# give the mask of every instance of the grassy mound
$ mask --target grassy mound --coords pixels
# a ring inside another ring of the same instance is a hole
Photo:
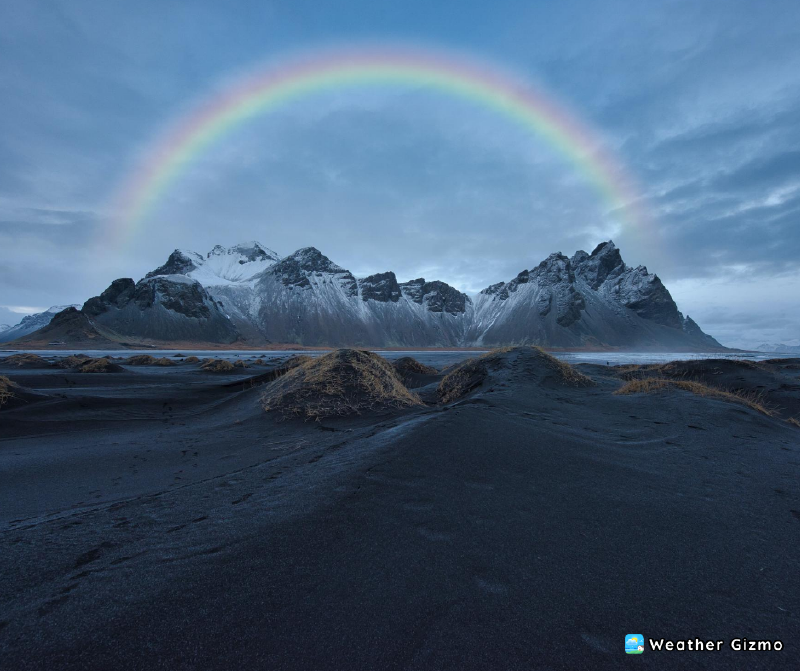
[[[410,388],[424,386],[430,382],[429,376],[439,375],[439,371],[432,367],[423,364],[411,357],[402,357],[392,362],[392,364],[403,384]]]
[[[421,363],[411,357],[401,357],[393,362],[394,369],[402,374],[408,373],[412,373],[428,375],[434,375],[438,374],[438,370],[430,366]]]
[[[189,356],[183,360],[183,363],[187,363],[194,364],[201,362],[199,358],[195,356]]]
[[[398,359],[393,362],[393,365],[396,371],[402,376],[410,374],[435,375],[439,372],[436,368],[423,364],[411,357],[406,356]]]
[[[641,393],[656,393],[670,389],[678,389],[690,392],[699,396],[708,397],[744,405],[750,408],[768,416],[773,416],[773,411],[764,404],[762,399],[755,394],[750,394],[734,391],[725,391],[711,387],[695,381],[658,378],[648,378],[632,379],[625,383],[621,388],[614,392],[617,395],[625,395]]]
[[[141,355],[135,355],[128,358],[125,362],[128,365],[136,366],[155,365],[156,359],[150,355],[143,354]]]
[[[6,366],[10,366],[22,368],[33,368],[50,367],[48,361],[38,355],[29,353],[19,353],[0,359],[0,364]]]
[[[104,357],[105,358],[95,358],[85,359],[77,365],[76,372],[83,373],[113,373],[124,372],[124,368]]]
[[[247,368],[248,366],[246,362],[242,360],[238,360],[233,363],[234,367],[243,368]]]
[[[791,369],[800,369],[800,358],[777,358],[775,359],[769,359],[762,362],[762,363],[767,364],[780,366]]]
[[[67,369],[70,368],[75,368],[79,366],[84,362],[91,359],[88,355],[82,354],[78,354],[76,355],[71,355],[60,359],[54,364],[59,368]]]
[[[506,368],[515,369],[527,376],[539,378],[542,382],[551,381],[561,385],[580,387],[593,386],[593,381],[568,364],[552,356],[538,347],[506,347],[493,350],[476,358],[469,359],[453,367],[441,381],[437,390],[441,403],[449,403],[462,397],[482,384],[492,372]]]
[[[766,372],[762,362],[756,362],[732,359],[700,359],[698,360],[677,360],[661,364],[632,364],[614,367],[617,372],[623,380],[631,380],[649,377],[675,379],[700,380],[707,383],[722,375],[729,374],[740,374],[750,372],[761,373]]]
[[[6,404],[14,395],[13,388],[17,386],[7,376],[0,376],[0,407]]]
[[[252,363],[252,365],[264,365],[265,361],[261,358],[256,358]]]
[[[169,358],[163,357],[154,360],[153,365],[160,366],[173,366],[177,365],[176,361]]]
[[[296,417],[318,420],[325,417],[359,414],[365,411],[417,406],[422,404],[418,397],[404,387],[392,366],[379,355],[364,350],[340,349],[315,359],[305,356],[292,358],[304,360],[295,365],[288,372],[267,385],[261,399],[266,412],[277,412],[284,418]]]
[[[313,357],[306,355],[293,355],[286,360],[280,367],[281,369],[290,370],[296,367],[309,363],[313,361]]]
[[[208,359],[200,366],[203,371],[218,373],[230,372],[235,369],[234,365],[229,361],[221,359]]]

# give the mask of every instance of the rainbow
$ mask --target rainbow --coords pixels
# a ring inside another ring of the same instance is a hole
[[[120,241],[130,238],[192,161],[232,129],[258,115],[265,114],[289,102],[320,92],[348,87],[374,85],[402,85],[428,88],[480,104],[526,127],[545,140],[581,172],[625,228],[641,229],[647,218],[637,204],[640,199],[620,164],[592,131],[550,95],[499,70],[442,52],[416,48],[369,48],[357,50],[327,50],[262,68],[208,98],[159,137],[143,163],[123,185],[112,209],[117,213],[111,234]]]

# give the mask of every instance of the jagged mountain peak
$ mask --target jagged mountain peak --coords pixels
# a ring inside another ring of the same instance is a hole
[[[280,260],[278,254],[254,240],[227,247],[218,244],[204,256],[191,250],[175,249],[165,264],[146,274],[146,278],[168,275],[186,275],[196,280],[206,287],[226,285],[233,283],[249,281]]]
[[[269,260],[273,262],[279,261],[280,257],[277,253],[261,244],[257,241],[247,241],[227,248],[221,245],[215,245],[213,249],[207,253],[206,258],[209,259],[214,256],[223,256],[238,255],[242,257],[245,262],[253,262],[259,260]],[[238,262],[242,263],[242,259]]]
[[[390,271],[387,272],[374,274],[357,281],[361,291],[361,296],[363,301],[372,300],[376,300],[384,302],[397,302],[402,295],[401,289],[394,272]]]
[[[579,249],[570,259],[560,253],[553,253],[531,270],[520,272],[512,281],[493,284],[480,292],[476,306],[476,327],[471,336],[482,344],[518,342],[568,346],[594,345],[599,344],[661,346],[667,343],[677,347],[721,347],[714,339],[704,333],[692,320],[683,318],[669,292],[658,277],[642,265],[634,268],[627,266],[613,240],[608,240],[596,246],[591,254]]]
[[[281,261],[282,264],[290,265],[294,265],[306,271],[315,272],[328,272],[332,273],[347,272],[346,270],[332,261],[319,250],[315,247],[310,246],[299,249]]]
[[[573,256],[572,261],[574,272],[585,280],[595,291],[607,280],[620,276],[627,268],[622,258],[619,250],[613,242],[610,240],[599,244],[588,256],[584,251],[580,250]]]

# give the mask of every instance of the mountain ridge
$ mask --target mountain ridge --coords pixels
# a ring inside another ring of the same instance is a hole
[[[507,282],[492,283],[473,298],[442,281],[419,278],[400,283],[394,272],[388,271],[358,278],[314,247],[304,247],[283,258],[254,240],[227,248],[217,245],[205,255],[182,249],[174,250],[163,265],[146,274],[139,282],[124,277],[114,281],[103,293],[87,300],[80,311],[101,329],[125,339],[141,339],[154,342],[185,341],[248,345],[291,342],[306,346],[421,347],[489,347],[512,344],[530,344],[567,348],[633,348],[696,351],[727,349],[681,313],[661,279],[643,266],[627,266],[612,240],[598,244],[590,254],[580,249],[570,258],[558,251]]]

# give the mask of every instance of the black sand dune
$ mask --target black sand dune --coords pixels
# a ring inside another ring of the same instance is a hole
[[[621,377],[627,380],[639,378],[660,378],[695,381],[713,388],[740,394],[762,404],[767,410],[784,419],[800,417],[800,359],[778,359],[756,362],[721,359],[678,361],[663,365],[645,366],[626,366],[618,367]]]
[[[283,420],[261,409],[264,390],[290,373],[268,380],[248,368],[217,374],[198,373],[199,365],[140,366],[112,375],[0,368],[0,373],[49,396],[45,401],[0,411],[0,667],[15,669],[625,669],[792,669],[799,645],[800,575],[796,548],[800,539],[800,428],[742,405],[674,389],[652,394],[614,395],[625,382],[616,368],[579,366],[589,383],[529,348],[499,353],[472,366],[484,372],[448,404],[438,402],[441,374],[415,391],[434,389],[426,404],[312,421]],[[652,638],[781,639],[783,652],[656,653],[625,657],[624,636],[633,631]],[[775,368],[776,385],[789,384],[796,370]]]

